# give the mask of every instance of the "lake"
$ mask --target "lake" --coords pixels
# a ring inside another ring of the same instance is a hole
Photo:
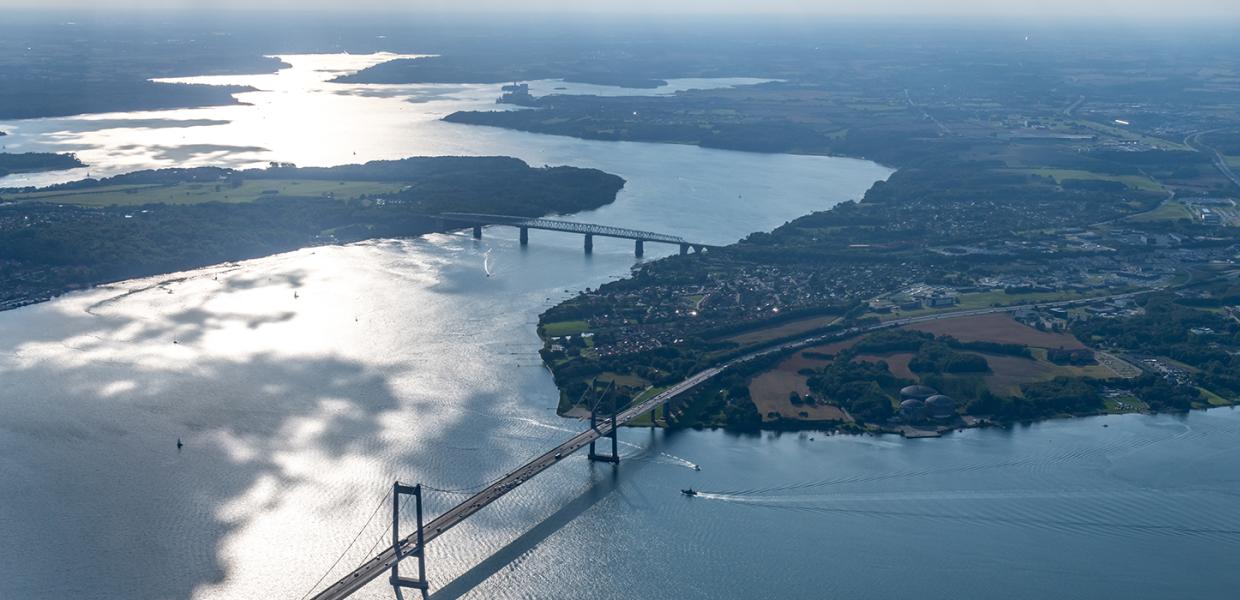
[[[326,571],[331,582],[388,540],[386,501],[393,479],[433,486],[426,510],[436,515],[475,488],[585,427],[554,415],[558,393],[537,355],[536,315],[575,292],[626,275],[635,264],[630,241],[600,239],[586,256],[578,236],[536,230],[523,248],[512,230],[489,228],[480,242],[460,234],[319,248],[98,288],[0,314],[0,598],[301,598]],[[1239,471],[1229,461],[1240,449],[1240,414],[1218,410],[1181,416],[1127,416],[1058,421],[1007,430],[971,430],[932,440],[799,434],[624,430],[619,469],[571,457],[438,539],[428,550],[428,568],[436,598],[992,598],[998,593],[1017,598],[1230,598],[1240,583]],[[860,195],[891,170],[869,162],[840,158],[738,153],[675,145],[597,142],[443,123],[436,119],[454,110],[492,108],[499,86],[357,86],[326,83],[330,77],[391,56],[286,56],[292,67],[276,75],[210,78],[211,83],[247,82],[261,90],[239,95],[247,105],[2,123],[9,150],[75,150],[97,175],[175,164],[260,165],[270,160],[323,165],[416,155],[513,155],[532,163],[598,167],[628,180],[615,204],[568,218],[670,233],[721,244]],[[77,171],[6,180],[3,185],[49,183],[83,175]],[[392,589],[377,581],[359,597],[391,598]],[[747,81],[672,82],[670,89]],[[676,251],[651,243],[646,261]],[[567,85],[539,81],[536,94]],[[694,499],[678,494],[690,486],[705,492]]]

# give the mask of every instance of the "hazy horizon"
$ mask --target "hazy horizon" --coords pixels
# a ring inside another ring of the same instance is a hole
[[[981,0],[845,0],[822,2],[799,0],[606,0],[590,2],[587,7],[571,0],[526,0],[517,11],[512,3],[499,0],[419,0],[398,2],[390,0],[216,0],[207,5],[195,0],[0,0],[0,9],[64,10],[94,14],[128,10],[161,11],[265,11],[431,12],[450,14],[492,13],[535,14],[559,13],[567,15],[612,14],[663,16],[686,15],[742,15],[852,17],[922,17],[1055,20],[1105,17],[1112,20],[1183,20],[1239,18],[1233,0],[1183,0],[1173,6],[1158,0],[1049,0],[997,3]]]

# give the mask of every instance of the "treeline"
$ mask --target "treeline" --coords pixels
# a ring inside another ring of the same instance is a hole
[[[806,383],[812,392],[844,408],[858,422],[880,423],[889,419],[894,415],[893,398],[897,396],[900,388],[913,382],[897,378],[891,373],[886,362],[855,361],[848,357],[842,357],[809,378]]]
[[[910,352],[915,354],[909,363],[910,370],[919,373],[986,373],[991,369],[983,356],[959,350],[970,350],[1001,353],[1031,358],[1028,349],[1020,345],[985,342],[964,343],[949,336],[937,337],[930,333],[904,329],[889,329],[872,334],[856,343],[850,350],[859,353],[877,353]]]
[[[966,404],[965,411],[970,414],[990,417],[1000,421],[1025,421],[1061,415],[1097,414],[1104,408],[1099,382],[1087,379],[1059,377],[1049,381],[1032,383],[1021,385],[1021,396],[1002,397],[986,391],[979,393]]]
[[[45,153],[0,153],[0,177],[18,173],[36,172],[77,168],[85,165],[74,155],[70,154]]]
[[[91,80],[83,81],[66,78],[7,81],[0,89],[0,119],[22,119],[110,112],[123,112],[237,104],[234,94],[254,90],[247,87],[158,83],[142,79],[128,80]]]

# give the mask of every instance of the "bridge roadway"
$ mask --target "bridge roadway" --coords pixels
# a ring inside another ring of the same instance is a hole
[[[1132,297],[1160,290],[1166,287],[1156,287],[1150,289],[1098,297],[1021,305],[952,311],[893,320],[794,340],[744,355],[700,372],[641,403],[626,409],[616,416],[616,426],[623,426],[638,415],[648,412],[697,386],[732,366],[772,353],[811,346],[882,329],[929,321],[1048,307],[1067,306]],[[612,424],[609,419],[574,436],[567,441],[508,473],[465,501],[435,518],[424,525],[424,543],[428,543],[449,529],[591,442],[611,432]],[[393,550],[388,548],[315,596],[312,600],[338,600],[348,597],[391,568]],[[401,540],[402,554],[416,548],[416,532]]]
[[[676,244],[688,244],[696,246],[703,246],[703,244],[694,244],[679,236],[597,224],[539,218],[532,218],[504,215],[446,212],[437,216],[449,220],[480,225],[504,225],[530,229],[546,230],[585,234],[597,236]]]

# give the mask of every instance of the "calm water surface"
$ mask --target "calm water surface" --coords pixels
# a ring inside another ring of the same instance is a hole
[[[335,577],[383,543],[388,516],[381,506],[393,478],[459,491],[482,484],[584,427],[553,415],[557,391],[537,358],[536,314],[575,291],[625,275],[634,264],[629,243],[601,239],[586,257],[576,236],[538,232],[524,249],[510,231],[490,229],[480,242],[457,234],[314,249],[101,288],[0,315],[0,598],[300,598],[343,552]],[[783,434],[625,431],[619,471],[573,456],[435,542],[428,555],[436,598],[979,598],[1231,598],[1240,583],[1240,472],[1232,462],[1240,448],[1240,414],[1225,410],[1180,417],[1130,416],[1055,422],[1007,431],[968,431],[937,440]],[[322,80],[378,58],[291,57],[300,85],[263,75],[246,106],[5,123],[15,145],[77,149],[97,173],[176,163],[249,165],[272,159],[322,165],[416,154],[511,154],[531,162],[599,167],[629,180],[615,204],[573,218],[672,232],[719,244],[858,195],[890,170],[860,160],[728,153],[682,146],[592,142],[439,123],[436,117],[459,108],[492,106],[496,86],[335,86]],[[432,515],[460,500],[460,494],[434,493],[427,498]],[[388,599],[392,592],[380,583],[361,596]],[[696,499],[679,496],[687,485],[708,491]]]

